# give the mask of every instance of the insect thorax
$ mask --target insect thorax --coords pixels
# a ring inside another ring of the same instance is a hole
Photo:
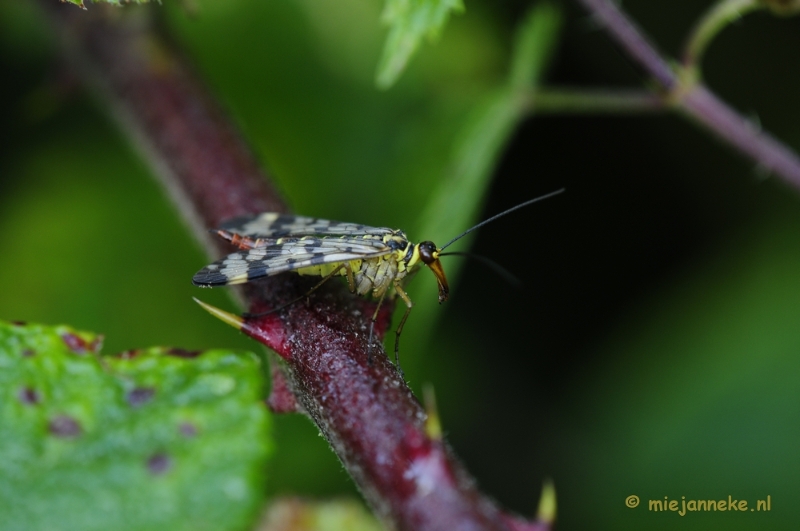
[[[392,251],[375,257],[353,260],[346,262],[352,272],[354,292],[360,295],[370,294],[374,297],[380,298],[390,289],[395,281],[400,281],[413,269],[418,265],[417,253],[414,252],[416,246],[410,243],[402,231],[396,230],[389,234],[381,236],[375,235],[364,235],[364,239],[382,240]],[[330,263],[298,269],[296,273],[303,275],[325,276],[330,274],[340,267],[342,263]],[[347,268],[341,268],[336,274],[342,276],[348,276]]]

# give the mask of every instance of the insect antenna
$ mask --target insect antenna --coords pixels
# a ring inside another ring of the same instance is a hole
[[[456,252],[439,253],[439,256],[462,256],[474,259],[480,262],[491,269],[510,284],[517,287],[522,285],[522,281],[520,279],[498,263],[484,256],[469,252]]]
[[[562,188],[555,191],[532,199],[519,204],[489,218],[468,229],[461,234],[457,236],[439,249],[439,251],[443,250],[458,240],[475,230],[489,223],[514,211],[539,201],[555,196],[564,192],[566,188]]]

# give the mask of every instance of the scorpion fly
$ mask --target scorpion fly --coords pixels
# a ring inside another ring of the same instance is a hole
[[[266,213],[232,219],[211,231],[241,249],[198,271],[193,278],[193,284],[202,287],[211,287],[240,284],[287,272],[322,277],[321,281],[303,296],[267,313],[278,311],[304,298],[334,276],[345,276],[351,292],[361,295],[370,295],[378,301],[376,309],[371,318],[368,344],[371,350],[374,327],[380,307],[385,298],[399,296],[407,307],[397,327],[394,349],[396,365],[399,369],[399,339],[413,304],[403,287],[404,279],[423,265],[432,271],[438,283],[438,299],[440,304],[448,299],[449,289],[444,270],[439,260],[441,256],[459,253],[442,253],[444,249],[474,230],[520,208],[562,193],[564,188],[517,205],[475,225],[439,248],[431,240],[415,244],[409,241],[405,233],[400,230],[286,214]]]

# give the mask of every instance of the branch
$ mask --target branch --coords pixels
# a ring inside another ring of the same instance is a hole
[[[528,111],[538,114],[611,114],[640,114],[656,112],[662,112],[669,109],[663,98],[642,89],[636,90],[624,90],[600,89],[590,90],[568,87],[549,86],[551,87],[535,88],[529,96]]]
[[[800,190],[800,157],[789,148],[728,106],[692,75],[692,71],[678,67],[674,70],[629,18],[610,0],[579,0],[595,17],[622,49],[651,76],[670,103],[679,110],[754,160],[761,168],[775,173],[796,188]]]
[[[313,294],[310,304],[296,304],[283,311],[247,321],[230,315],[231,322],[240,324],[243,331],[273,349],[284,361],[287,388],[323,433],[377,514],[394,529],[425,530],[479,529],[516,530],[547,529],[548,524],[524,521],[501,512],[494,502],[483,495],[443,441],[425,428],[426,413],[380,348],[368,364],[365,318],[375,307],[332,285]],[[85,83],[96,92],[124,131],[142,151],[200,239],[217,255],[232,251],[225,244],[211,239],[204,230],[227,218],[264,211],[287,211],[286,205],[268,181],[247,146],[179,52],[154,29],[149,18],[150,10],[95,7],[88,12],[58,5],[55,0],[40,0],[62,38],[63,46]],[[304,293],[308,284],[294,275],[284,275],[242,287],[240,295],[252,312],[273,308]],[[391,312],[384,308],[378,327],[383,334]],[[292,409],[285,396],[274,402],[283,410]]]
[[[683,66],[694,71],[698,71],[705,50],[713,39],[724,27],[737,20],[749,12],[758,9],[767,7],[759,0],[722,0],[710,8],[701,18],[691,32],[683,54]]]

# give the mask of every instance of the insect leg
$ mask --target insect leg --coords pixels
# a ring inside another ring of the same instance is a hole
[[[356,286],[352,268],[349,262],[345,262],[341,265],[343,265],[346,271],[346,276],[349,288],[352,294],[356,292]]]
[[[277,308],[264,312],[256,313],[254,314],[245,312],[241,315],[246,318],[258,317],[277,312],[290,306],[309,296],[310,295],[339,272],[343,268],[347,268],[349,272],[349,264],[345,263],[342,263],[315,285],[307,292],[299,297]]]
[[[371,365],[372,363],[372,344],[374,332],[374,328],[377,318],[379,312],[386,295],[386,291],[381,296],[377,303],[376,309],[371,318],[370,324],[368,344],[368,364]]]
[[[399,340],[405,323],[413,306],[413,303],[401,286],[399,281],[394,281],[394,287],[395,291],[406,304],[407,308],[396,330],[395,350],[396,366],[402,375],[402,370],[400,369],[399,358]]]

